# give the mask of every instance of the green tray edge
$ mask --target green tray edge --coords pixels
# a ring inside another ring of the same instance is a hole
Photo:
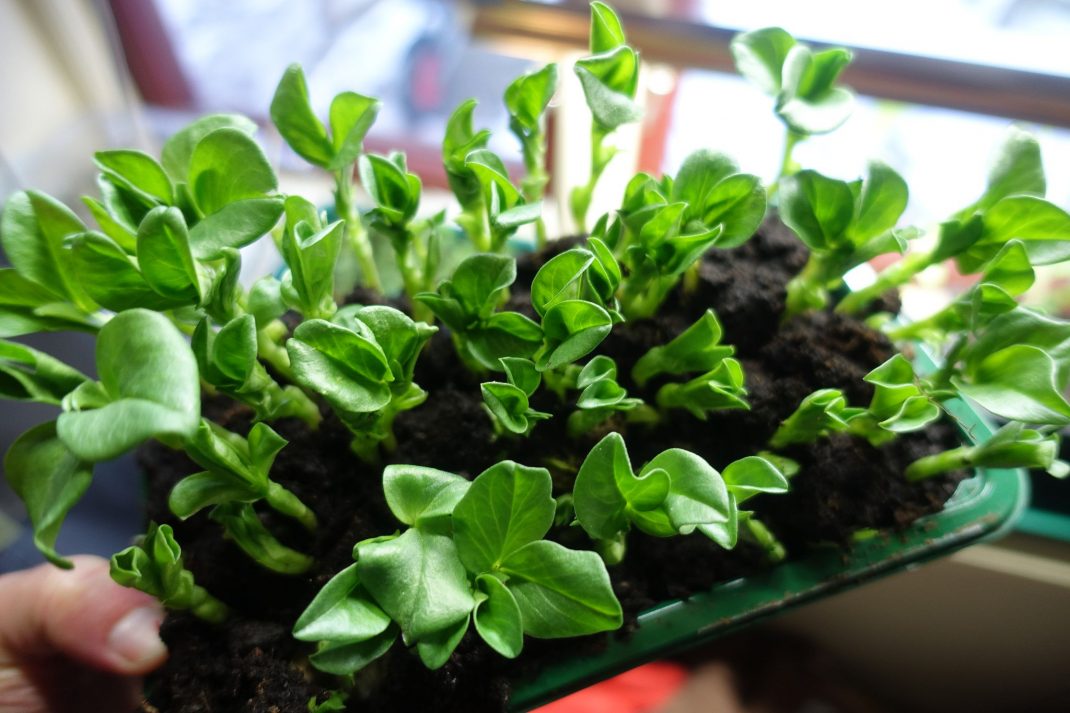
[[[1029,484],[1026,471],[1015,469],[982,469],[962,483],[942,511],[919,519],[904,531],[880,534],[854,544],[848,553],[836,546],[820,550],[757,575],[719,585],[709,592],[667,602],[639,615],[639,627],[626,638],[611,636],[606,649],[595,656],[566,659],[544,667],[536,679],[516,683],[509,709],[524,712],[641,664],[703,644],[760,619],[776,615],[813,600],[951,553],[973,543],[1005,534],[1023,514],[1029,499]],[[952,401],[945,404],[969,442],[980,442],[990,437],[994,429],[966,402]]]

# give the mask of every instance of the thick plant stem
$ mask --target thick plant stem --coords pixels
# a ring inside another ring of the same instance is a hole
[[[274,320],[257,332],[257,346],[259,358],[268,364],[280,375],[291,383],[294,379],[288,354],[284,346],[280,343],[287,334],[288,330],[285,324],[279,320]]]
[[[776,180],[767,188],[767,195],[769,199],[773,199],[777,195],[780,183],[782,179],[797,172],[798,167],[793,160],[793,151],[797,144],[806,138],[805,135],[794,132],[789,129],[786,133],[780,168]]]
[[[909,254],[880,273],[873,284],[850,293],[836,306],[836,311],[845,314],[856,314],[865,308],[868,304],[882,295],[886,291],[900,286],[909,281],[912,277],[933,264],[934,260],[931,252]]]
[[[966,446],[957,448],[933,455],[924,457],[910,464],[905,471],[906,478],[910,481],[914,482],[959,469],[971,466],[974,448]]]
[[[190,611],[199,618],[210,623],[217,624],[222,623],[227,617],[229,613],[228,607],[209,593],[202,587],[195,585],[192,598],[195,603],[190,607]]]
[[[316,403],[298,387],[292,385],[280,388],[276,383],[275,388],[280,390],[277,398],[285,400],[286,404],[279,412],[279,416],[288,416],[298,418],[304,422],[313,430],[317,430],[322,420],[322,416]]]
[[[295,495],[284,487],[273,481],[269,481],[265,500],[269,506],[281,514],[288,516],[298,521],[309,531],[315,531],[318,524],[317,519],[313,511],[307,506]]]
[[[615,151],[606,149],[604,142],[607,134],[595,126],[591,135],[591,171],[587,185],[573,189],[570,199],[570,205],[572,216],[578,231],[582,234],[587,234],[587,215],[593,196],[594,189]]]
[[[523,179],[521,186],[524,197],[529,203],[542,200],[549,177],[544,167],[545,157],[545,138],[543,133],[539,132],[523,142],[522,147],[527,176]],[[541,250],[547,243],[547,233],[545,223],[541,217],[535,221],[536,240],[535,244],[536,250]]]
[[[336,172],[336,189],[335,194],[336,210],[340,218],[344,220],[346,237],[356,257],[361,270],[365,286],[377,292],[382,293],[382,286],[368,232],[365,230],[358,211],[353,200],[353,186],[350,179],[351,167]]]

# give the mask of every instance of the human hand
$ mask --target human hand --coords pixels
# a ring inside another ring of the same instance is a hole
[[[154,599],[138,591],[121,587],[110,579],[108,563],[99,557],[77,556],[74,570],[63,570],[47,565],[0,576],[0,713],[76,713],[133,711],[140,698],[140,676],[159,666],[168,654],[157,633],[164,614]]]

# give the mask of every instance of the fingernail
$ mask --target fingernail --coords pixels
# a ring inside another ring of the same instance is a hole
[[[166,654],[166,648],[159,636],[159,628],[164,614],[156,607],[143,607],[131,611],[118,621],[109,635],[108,644],[110,650],[126,664],[134,668],[159,662]]]

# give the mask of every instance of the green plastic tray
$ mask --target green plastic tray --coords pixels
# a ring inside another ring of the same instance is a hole
[[[761,574],[721,584],[709,592],[664,603],[639,615],[639,628],[625,640],[612,637],[606,649],[596,656],[565,658],[543,669],[536,679],[516,682],[510,708],[515,711],[527,710],[644,663],[706,643],[736,629],[791,608],[954,551],[1009,529],[1022,513],[1028,500],[1029,484],[1024,470],[980,470],[975,476],[962,482],[942,511],[920,519],[904,531],[878,534],[854,544],[848,554],[836,547],[813,551],[802,558],[789,561]],[[986,441],[993,430],[974,410],[960,401],[946,404],[968,442]]]

